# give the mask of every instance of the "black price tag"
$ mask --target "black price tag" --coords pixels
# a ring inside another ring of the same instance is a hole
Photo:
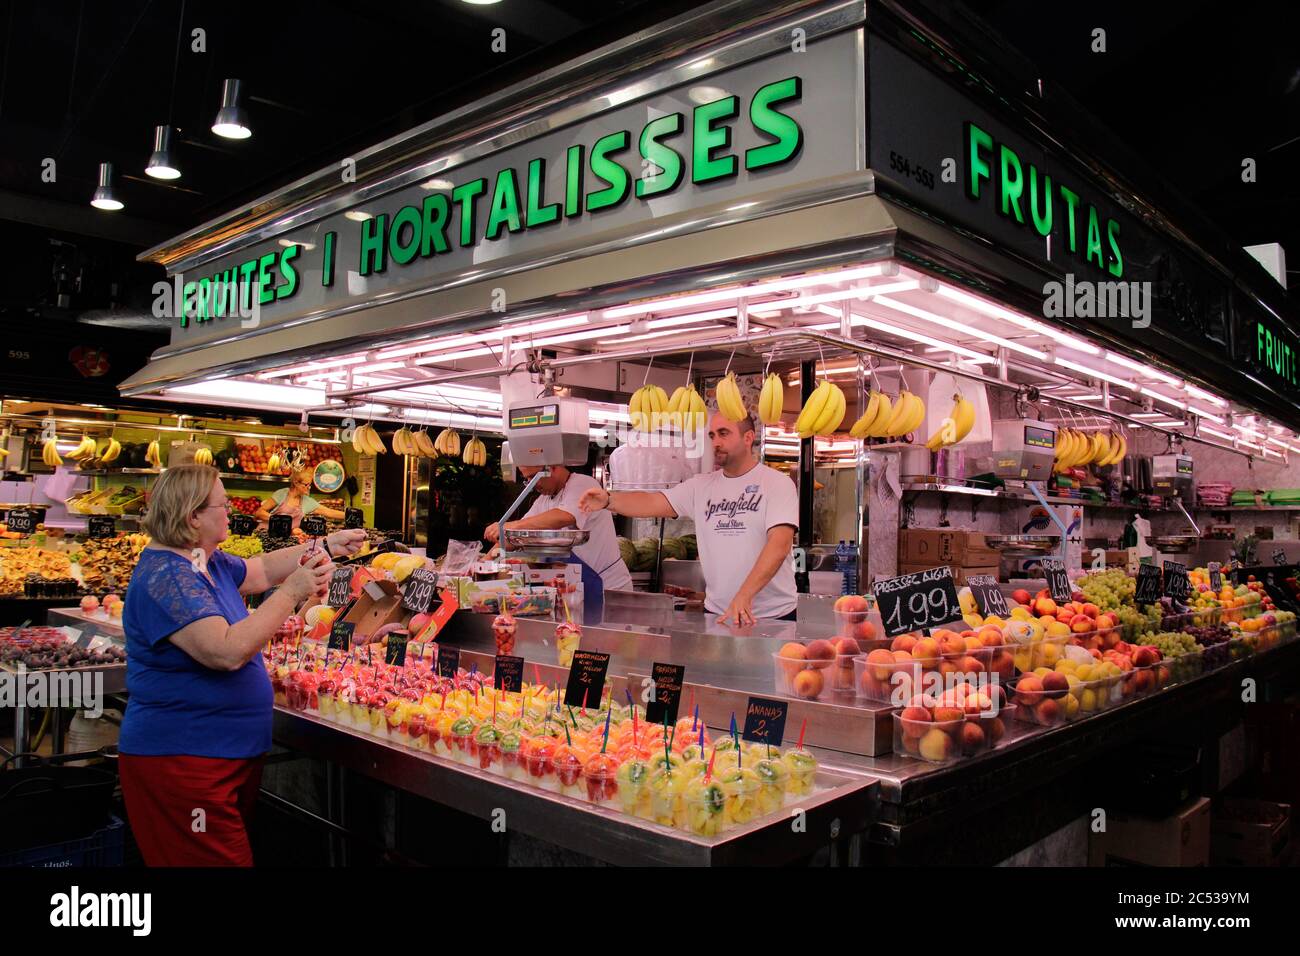
[[[357,529],[364,528],[364,516],[361,509],[353,507],[345,508],[344,527],[347,529]]]
[[[437,665],[438,675],[443,678],[454,679],[459,668],[460,660],[460,649],[439,644],[436,649],[437,653]]]
[[[782,744],[788,709],[788,702],[755,697],[749,697],[747,704],[742,736],[746,741],[778,747]]]
[[[1221,562],[1208,562],[1208,568],[1211,588],[1217,593],[1222,587]]]
[[[1273,549],[1272,558],[1274,565],[1283,565],[1287,564],[1287,561],[1284,549],[1278,548]]]
[[[1191,587],[1186,565],[1172,561],[1163,561],[1164,576],[1163,593],[1168,596],[1181,601],[1185,601],[1191,593]]]
[[[88,648],[94,636],[93,631],[87,630],[78,633],[74,643],[77,648],[84,649]]]
[[[351,647],[353,633],[355,629],[355,623],[340,620],[336,620],[332,626],[328,641],[327,650],[335,650],[346,651]]]
[[[353,573],[352,569],[348,567],[342,567],[334,570],[331,576],[328,589],[327,600],[328,605],[335,608],[340,608],[349,601],[351,594],[351,581]]]
[[[935,627],[961,620],[962,616],[951,568],[946,566],[915,573],[877,580],[873,588],[881,613],[886,635],[892,637],[913,631]]]
[[[104,539],[113,537],[116,533],[116,526],[115,519],[111,516],[100,516],[96,515],[88,517],[88,536],[92,539]]]
[[[653,699],[646,704],[645,717],[647,724],[674,724],[678,718],[679,708],[685,669],[684,665],[657,663],[652,664],[653,690]]]
[[[1135,604],[1155,604],[1159,602],[1163,592],[1161,569],[1152,564],[1141,564],[1138,568],[1138,573],[1135,591]]]
[[[253,534],[257,526],[257,521],[254,517],[244,514],[238,514],[230,517],[230,530],[233,535],[241,536],[245,536]]]
[[[300,525],[301,530],[307,535],[313,537],[319,537],[325,535],[327,529],[325,519],[317,515],[309,515],[302,518]]]
[[[434,600],[437,577],[435,573],[427,569],[416,569],[405,582],[402,604],[403,608],[415,614],[422,614],[428,612]]]
[[[1041,562],[1045,573],[1049,592],[1052,600],[1058,603],[1067,603],[1071,600],[1072,590],[1063,562],[1059,559],[1045,558]]]
[[[522,691],[524,658],[519,656],[500,656],[495,656],[494,686],[500,690],[518,693]]]
[[[268,524],[270,537],[275,538],[287,538],[291,536],[292,532],[292,516],[285,514],[277,514],[270,517]]]
[[[399,667],[404,666],[406,657],[409,638],[409,633],[399,631],[389,633],[385,639],[385,663],[391,666]]]
[[[603,691],[610,657],[609,653],[575,650],[565,692],[565,702],[567,706],[598,707]]]
[[[6,525],[9,532],[28,534],[35,532],[37,524],[37,515],[29,509],[17,509],[7,512]]]
[[[1009,612],[1004,596],[1000,589],[996,578],[990,575],[975,575],[967,578],[967,584],[970,588],[976,604],[983,616],[991,616],[1006,617]]]

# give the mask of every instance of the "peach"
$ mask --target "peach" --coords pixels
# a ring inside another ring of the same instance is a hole
[[[1157,686],[1165,686],[1169,682],[1171,674],[1170,669],[1163,665],[1162,665],[1157,668]]]
[[[1095,630],[1095,620],[1084,615],[1077,615],[1072,619],[1071,626],[1071,631],[1077,634],[1089,633]]]
[[[953,749],[953,740],[949,735],[939,728],[932,728],[921,737],[918,746],[918,752],[923,759],[934,762],[942,762],[951,756]]]
[[[844,657],[857,655],[861,653],[861,648],[857,641],[852,638],[842,637],[835,640],[833,644],[837,657]]]
[[[868,611],[868,603],[865,597],[857,595],[844,595],[835,601],[833,608],[836,611],[845,613],[864,612]]]
[[[935,705],[935,701],[927,695],[918,693],[909,698],[906,705],[907,707],[922,708],[928,710],[932,709]]]
[[[854,626],[854,637],[860,640],[869,641],[877,639],[877,631],[875,625],[870,621],[862,621]]]
[[[818,639],[812,641],[807,645],[806,652],[807,658],[811,660],[829,660],[835,658],[835,649],[829,640]]]
[[[1056,616],[1057,621],[1064,624],[1071,624],[1078,615],[1070,609],[1062,609],[1057,611]]]
[[[939,645],[941,654],[945,656],[960,655],[964,654],[967,649],[967,643],[965,639],[953,633],[950,637],[945,637]]]
[[[1009,681],[1014,677],[1015,668],[1013,655],[1006,651],[999,651],[991,659],[988,666],[989,672],[998,675],[1000,680]]]
[[[1134,672],[1133,684],[1135,693],[1146,693],[1153,689],[1155,682],[1155,678],[1153,672],[1149,670],[1138,670]]]
[[[824,680],[820,670],[801,670],[795,676],[792,682],[792,689],[797,696],[806,699],[814,699],[820,695],[824,686]]]
[[[987,740],[985,730],[977,723],[967,722],[961,729],[960,735],[961,749],[964,754],[969,755],[977,752],[985,747]]]
[[[1140,646],[1136,651],[1133,657],[1134,665],[1138,667],[1145,667],[1156,664],[1160,659],[1160,653],[1156,648],[1149,646]]]
[[[1015,687],[1015,697],[1017,702],[1032,706],[1042,699],[1044,687],[1042,679],[1032,675],[1021,676]]]
[[[1021,605],[1026,605],[1030,604],[1032,598],[1029,592],[1024,589],[1018,589],[1013,592],[1011,596],[1014,601]]]
[[[1060,706],[1056,700],[1041,700],[1035,709],[1035,716],[1039,724],[1046,726],[1053,726],[1061,721],[1062,715]]]
[[[959,665],[961,672],[968,674],[977,674],[985,672],[985,665],[980,659],[973,656],[967,655],[961,659]]]
[[[883,649],[878,649],[870,652],[866,657],[867,671],[871,677],[878,681],[888,681],[896,661],[894,653]]]
[[[1083,613],[1094,619],[1098,618],[1100,614],[1100,610],[1097,605],[1090,603],[1085,603],[1082,609]]]
[[[911,634],[904,634],[894,638],[890,646],[890,650],[895,651],[905,651],[914,654],[914,650],[918,643],[918,639]]]
[[[1001,629],[995,626],[985,626],[977,633],[983,647],[999,647],[1004,645],[1005,641],[1004,636]]]
[[[941,706],[935,708],[933,714],[933,718],[936,723],[943,723],[963,720],[965,715],[962,708],[955,706]]]
[[[906,664],[913,663],[913,656],[907,651],[900,650],[898,651],[891,652],[896,664]]]
[[[788,642],[779,649],[778,656],[793,660],[801,660],[806,659],[807,655],[805,646],[797,642]]]
[[[922,725],[930,723],[932,719],[929,711],[924,708],[907,707],[900,714],[902,732],[904,736],[921,736],[928,728]]]
[[[938,643],[933,637],[926,637],[917,641],[912,650],[913,657],[924,666],[933,667],[938,660],[940,652]]]
[[[938,665],[938,673],[945,678],[958,674],[962,672],[959,665],[956,661],[944,658]]]
[[[1006,706],[1007,702],[1007,695],[1006,690],[1001,684],[993,683],[989,683],[981,691],[1000,709]]]
[[[1002,739],[1005,734],[1005,725],[1002,719],[1000,718],[993,718],[984,722],[984,728],[988,738],[989,745],[992,746]]]
[[[987,694],[978,691],[967,695],[964,702],[964,711],[968,717],[976,717],[993,710],[993,701]]]
[[[1050,616],[1055,614],[1057,610],[1057,605],[1050,597],[1040,596],[1034,603],[1034,611],[1041,616]]]
[[[1049,673],[1042,678],[1043,694],[1047,699],[1056,699],[1062,697],[1069,689],[1068,677],[1063,673],[1054,671]]]

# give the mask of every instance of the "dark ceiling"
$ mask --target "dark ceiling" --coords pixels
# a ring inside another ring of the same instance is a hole
[[[286,0],[275,4],[206,0],[18,0],[0,5],[0,239],[17,265],[0,293],[0,309],[50,304],[60,260],[84,267],[87,276],[65,314],[146,294],[154,272],[131,263],[135,252],[364,147],[601,44],[696,6],[659,0],[510,0],[484,7],[457,0],[372,0],[368,3]],[[1043,3],[1038,0],[994,0],[972,4],[975,12],[1113,130],[1117,139],[1199,207],[1239,244],[1279,241],[1292,251],[1300,268],[1300,220],[1295,173],[1300,164],[1300,54],[1284,4],[1236,2],[1229,15],[1207,0],[1167,3]],[[224,141],[210,132],[224,77],[242,78],[254,136],[243,142]],[[179,126],[182,180],[164,185],[143,175],[155,124]],[[126,211],[106,214],[88,206],[99,162],[113,161]],[[1258,160],[1258,183],[1241,183],[1241,158]],[[1090,52],[1091,30],[1107,29],[1107,53]],[[41,182],[42,159],[56,159],[57,181]],[[491,30],[506,29],[506,53],[493,53]],[[191,30],[206,30],[206,53],[192,52]],[[50,245],[51,238],[73,243],[77,248]]]

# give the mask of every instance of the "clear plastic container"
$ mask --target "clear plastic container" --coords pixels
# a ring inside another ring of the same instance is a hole
[[[877,609],[870,609],[865,611],[833,611],[836,623],[836,636],[851,638],[877,646],[873,643],[883,641],[887,644],[882,620]]]
[[[814,755],[809,751],[796,748],[786,750],[781,759],[785,769],[786,790],[787,798],[795,798],[809,794],[814,791],[818,763]]]
[[[775,750],[772,757],[765,756],[756,761],[752,768],[759,781],[757,796],[760,812],[764,814],[771,813],[783,806],[786,798],[786,780],[788,771],[779,754]]]
[[[762,814],[759,798],[761,782],[754,770],[748,767],[733,767],[718,770],[716,777],[721,784],[726,798],[724,806],[724,826],[728,828],[745,825],[759,818]]]
[[[966,724],[965,718],[941,721],[913,719],[904,718],[900,712],[894,714],[894,753],[938,764],[950,764],[962,759],[962,729]]]
[[[529,739],[525,748],[524,761],[529,782],[544,789],[559,790],[553,761],[557,745],[554,738],[540,736]]]
[[[586,789],[586,798],[595,805],[615,807],[619,788],[617,776],[619,767],[617,759],[613,754],[599,752],[590,756],[583,765],[583,779]]]
[[[897,660],[894,652],[879,650],[854,658],[854,682],[859,698],[880,703],[892,703],[898,706],[916,694],[921,693],[924,671],[920,662],[910,659]],[[892,660],[885,661],[885,655],[889,655]]]
[[[511,730],[503,733],[498,743],[501,765],[501,771],[508,779],[526,781],[528,775],[525,764],[525,739],[519,732]]]
[[[1044,637],[1039,640],[1009,645],[1015,668],[1020,673],[1031,672],[1040,667],[1054,667],[1057,661],[1065,656],[1064,648],[1070,643],[1070,636],[1061,636]]]
[[[941,654],[938,670],[941,675],[946,676],[956,674],[970,674],[975,675],[989,672],[996,652],[996,648],[988,648],[980,647],[968,649],[960,653]]]
[[[647,762],[637,758],[624,761],[619,767],[617,773],[617,788],[618,804],[623,813],[643,819],[653,819],[650,782],[652,775]]]
[[[680,809],[677,815],[680,827],[696,835],[710,837],[719,835],[728,829],[728,796],[721,782],[715,779],[694,778],[686,783],[680,797]]]
[[[836,664],[835,658],[821,659],[799,659],[781,656],[779,651],[773,654],[774,678],[777,693],[789,697],[807,700],[827,699],[831,696],[835,679],[834,668]]]

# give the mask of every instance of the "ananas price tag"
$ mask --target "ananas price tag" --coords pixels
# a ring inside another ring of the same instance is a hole
[[[328,589],[327,600],[328,605],[335,608],[340,608],[347,603],[351,595],[351,583],[353,571],[350,567],[335,568],[331,576]]]
[[[892,637],[918,630],[937,627],[960,620],[962,615],[951,568],[944,566],[910,574],[876,580],[873,589],[881,614],[886,636]]]
[[[745,741],[777,747],[782,745],[788,710],[788,702],[755,697],[749,697],[747,704],[742,736]]]
[[[28,534],[35,532],[38,523],[36,513],[27,509],[18,509],[7,512],[6,527],[9,532]]]

